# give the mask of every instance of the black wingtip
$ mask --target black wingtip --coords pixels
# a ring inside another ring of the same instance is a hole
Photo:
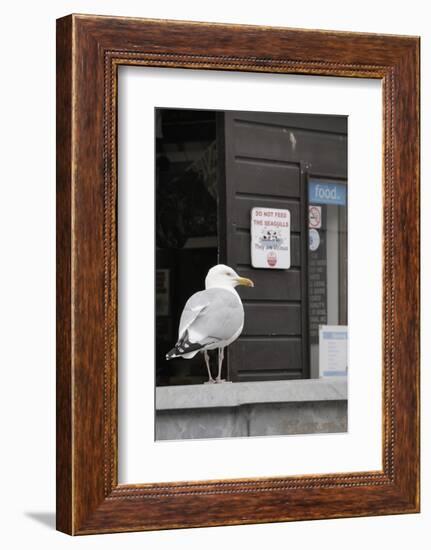
[[[166,355],[166,360],[168,360],[172,359],[176,356],[176,352],[177,352],[176,348],[172,348]]]
[[[188,331],[187,330],[181,338],[176,344],[174,348],[169,351],[166,355],[166,361],[175,358],[182,357],[187,354],[196,351],[203,349],[202,345],[198,343],[194,343],[190,342],[188,335]]]

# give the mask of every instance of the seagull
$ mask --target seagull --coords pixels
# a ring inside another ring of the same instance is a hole
[[[209,378],[208,383],[222,383],[221,372],[225,348],[238,338],[242,331],[244,322],[244,312],[243,305],[235,287],[239,285],[253,287],[254,283],[250,279],[240,276],[230,267],[222,264],[218,264],[209,270],[205,280],[205,290],[195,293],[188,300],[181,314],[177,344],[166,355],[167,360],[179,357],[189,359],[193,357],[199,352],[203,352]],[[216,379],[212,378],[208,350],[218,349],[218,374]]]

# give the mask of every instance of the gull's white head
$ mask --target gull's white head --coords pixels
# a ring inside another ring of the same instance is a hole
[[[230,267],[222,264],[218,264],[209,270],[205,280],[205,288],[207,289],[217,287],[231,289],[239,285],[245,285],[243,286],[253,287],[254,283],[250,279],[240,276]]]

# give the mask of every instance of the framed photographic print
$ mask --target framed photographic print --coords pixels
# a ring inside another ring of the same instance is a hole
[[[419,39],[415,37],[76,15],[57,21],[57,529],[70,534],[84,534],[419,512]]]

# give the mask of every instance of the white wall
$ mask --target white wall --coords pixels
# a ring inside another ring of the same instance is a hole
[[[422,382],[423,388],[423,490],[421,515],[323,521],[90,537],[74,539],[53,531],[54,493],[54,333],[55,311],[54,307],[55,155],[55,18],[73,12],[257,24],[422,35],[422,96],[423,152],[431,151],[430,96],[431,36],[427,3],[419,0],[377,2],[369,0],[349,3],[344,0],[281,2],[268,0],[264,3],[190,0],[140,2],[136,0],[58,0],[44,3],[15,0],[2,5],[2,84],[0,89],[1,173],[0,230],[1,240],[0,329],[2,380],[0,403],[1,433],[1,539],[3,547],[60,549],[71,546],[83,548],[163,548],[216,548],[241,544],[250,548],[287,546],[307,549],[317,547],[351,550],[380,545],[396,550],[407,547],[426,548],[425,534],[431,520],[430,441],[430,338],[423,338]],[[431,330],[431,294],[427,283],[431,277],[431,263],[428,242],[431,226],[428,211],[431,207],[430,169],[427,156],[422,157],[422,212],[423,258],[422,262],[423,334]]]

